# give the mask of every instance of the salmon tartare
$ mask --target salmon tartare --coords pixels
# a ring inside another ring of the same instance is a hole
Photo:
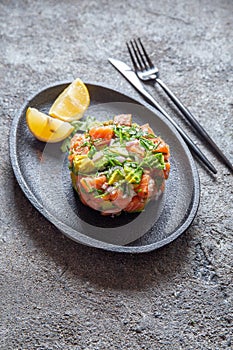
[[[89,129],[84,133],[77,133],[71,138],[68,160],[71,173],[72,184],[83,204],[88,206],[104,215],[119,215],[122,211],[130,213],[141,212],[150,201],[155,200],[164,192],[165,186],[165,180],[168,179],[170,168],[169,158],[170,154],[169,147],[162,138],[156,135],[149,124],[139,125],[132,122],[132,116],[129,114],[116,115],[113,119],[101,123]]]

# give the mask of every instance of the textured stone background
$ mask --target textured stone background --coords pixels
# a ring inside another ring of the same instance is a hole
[[[13,117],[27,97],[50,83],[79,77],[86,81],[103,82],[132,96],[139,97],[133,89],[107,61],[107,57],[112,56],[129,61],[124,41],[140,35],[159,66],[164,81],[168,82],[233,161],[232,145],[233,79],[233,31],[232,24],[233,2],[229,0],[190,1],[186,0],[95,1],[15,0],[0,0],[0,101],[1,109],[0,148],[1,248],[0,279],[1,320],[0,346],[1,350],[20,349],[170,349],[233,349],[232,325],[232,175],[204,143],[199,140],[184,121],[180,122],[218,169],[218,175],[214,178],[197,162],[201,184],[201,201],[197,216],[191,228],[172,244],[158,251],[142,255],[124,255],[101,251],[79,245],[63,236],[34,209],[22,193],[14,177],[9,160],[8,137]],[[171,106],[160,92],[152,92],[169,112],[173,111]]]

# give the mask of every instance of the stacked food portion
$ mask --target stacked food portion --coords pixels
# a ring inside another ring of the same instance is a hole
[[[169,147],[160,137],[156,136],[154,132],[148,124],[140,126],[132,121],[131,115],[124,114],[115,116],[113,120],[106,121],[88,129],[84,134],[76,133],[71,140],[69,155],[69,164],[73,186],[84,204],[94,209],[99,211],[104,215],[119,214],[123,211],[131,213],[142,211],[150,200],[156,200],[161,195],[165,188],[165,181],[168,177],[170,169],[169,156],[170,156]]]

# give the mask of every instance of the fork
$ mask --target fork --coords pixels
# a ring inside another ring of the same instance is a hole
[[[153,63],[144,47],[140,38],[128,41],[130,42],[126,43],[133,66],[138,78],[145,82],[152,82],[154,86],[158,83],[173,102],[179,110],[187,119],[190,123],[199,133],[212,147],[225,163],[232,172],[233,170],[233,165],[205,130],[187,108],[183,104],[178,98],[159,77],[159,71],[157,67]]]

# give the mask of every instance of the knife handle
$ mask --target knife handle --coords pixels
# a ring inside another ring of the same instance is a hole
[[[142,93],[156,109],[160,111],[171,123],[177,130],[183,138],[189,147],[196,155],[208,168],[210,170],[215,174],[218,173],[216,169],[210,162],[202,152],[194,143],[189,137],[183,130],[167,113],[158,103],[146,90],[143,90]]]

